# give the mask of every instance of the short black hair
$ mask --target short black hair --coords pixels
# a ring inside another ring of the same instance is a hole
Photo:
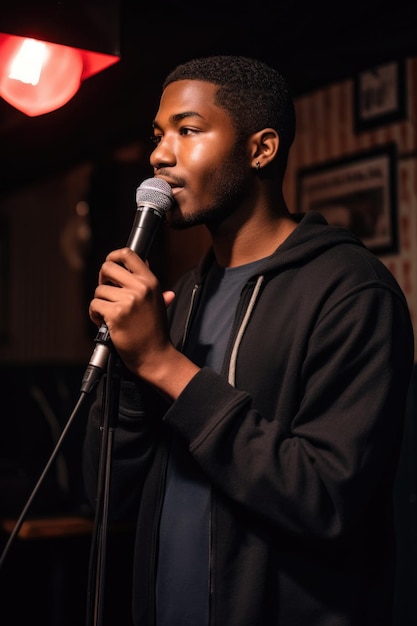
[[[295,107],[286,78],[278,71],[262,61],[244,56],[219,55],[193,59],[177,66],[168,74],[163,83],[163,90],[172,82],[180,80],[200,80],[219,85],[219,89],[216,95],[216,102],[229,113],[238,132],[244,137],[268,127],[275,129],[280,137],[280,153],[285,163],[295,135]]]

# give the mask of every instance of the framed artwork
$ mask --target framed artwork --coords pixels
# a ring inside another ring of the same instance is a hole
[[[397,201],[397,151],[395,143],[390,144],[338,160],[333,160],[315,167],[300,169],[297,175],[297,211],[302,214],[310,210],[320,212],[331,225],[339,226],[349,229],[359,237],[369,249],[378,255],[398,252]]]
[[[360,72],[356,75],[354,83],[354,121],[356,133],[364,131],[405,119],[407,115],[406,106],[406,68],[405,61],[398,62],[396,61],[377,66]]]

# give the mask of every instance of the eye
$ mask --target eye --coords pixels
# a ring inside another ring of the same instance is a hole
[[[158,145],[160,143],[162,136],[160,135],[152,135],[150,138],[151,142],[155,145]]]
[[[179,130],[180,135],[184,135],[185,136],[194,134],[198,132],[196,129],[188,127],[181,127]]]

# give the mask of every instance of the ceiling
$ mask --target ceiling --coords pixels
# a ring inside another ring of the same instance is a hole
[[[131,139],[148,138],[159,97],[161,83],[167,72],[179,63],[192,57],[213,54],[243,54],[257,57],[275,66],[287,76],[295,96],[303,95],[330,83],[352,77],[357,72],[383,62],[417,55],[417,9],[414,0],[392,0],[387,4],[377,0],[350,0],[343,6],[339,2],[295,0],[254,0],[250,1],[209,0],[200,5],[197,0],[160,1],[156,3],[122,0],[120,14],[120,62],[86,81],[73,99],[59,110],[34,118],[29,118],[0,99],[0,191],[5,193],[51,175],[76,163],[95,158]]]

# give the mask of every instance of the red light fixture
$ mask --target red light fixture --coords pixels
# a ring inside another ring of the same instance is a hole
[[[65,105],[76,93],[84,80],[116,63],[120,58],[118,51],[118,24],[117,3],[106,1],[101,3],[85,0],[81,5],[87,13],[83,16],[80,12],[81,8],[78,2],[68,3],[54,1],[42,3],[42,12],[28,5],[24,14],[26,20],[19,33],[14,20],[13,33],[0,34],[0,96],[10,104],[29,116],[36,116],[51,112]],[[100,39],[93,27],[100,25]],[[106,20],[111,14],[113,21]],[[103,24],[106,30],[103,37]],[[75,10],[74,19],[70,19]],[[71,24],[77,27],[71,30]],[[51,29],[51,18],[54,24]],[[49,27],[51,34],[47,35]]]

